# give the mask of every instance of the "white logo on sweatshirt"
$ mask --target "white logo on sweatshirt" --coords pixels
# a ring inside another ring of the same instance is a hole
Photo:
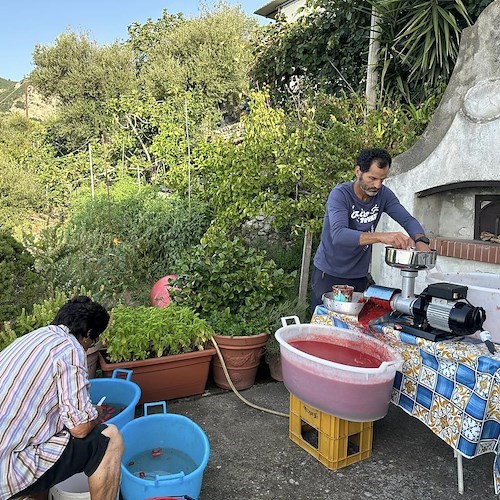
[[[356,206],[352,205],[351,219],[355,219],[358,223],[362,224],[366,223],[370,223],[376,220],[377,216],[378,216],[379,208],[378,204],[376,204],[368,211],[362,209],[360,210],[356,210]]]

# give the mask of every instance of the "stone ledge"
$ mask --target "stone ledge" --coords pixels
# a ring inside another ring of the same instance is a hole
[[[494,264],[500,264],[500,244],[491,243],[474,240],[461,240],[442,238],[431,238],[430,244],[431,248],[436,249],[438,254],[442,256],[452,257],[465,260],[469,260]]]

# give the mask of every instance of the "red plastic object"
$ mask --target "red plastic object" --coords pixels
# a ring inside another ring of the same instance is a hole
[[[150,295],[151,305],[159,307],[166,307],[170,303],[171,299],[169,292],[170,288],[171,288],[170,281],[177,278],[177,275],[168,275],[163,277],[156,282],[152,288]]]

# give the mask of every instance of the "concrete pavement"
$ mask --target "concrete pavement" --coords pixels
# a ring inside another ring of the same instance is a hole
[[[168,411],[185,415],[199,424],[207,434],[211,448],[211,455],[203,477],[201,500],[257,499],[338,500],[380,499],[393,500],[459,500],[495,498],[492,473],[494,455],[490,453],[471,460],[463,459],[465,490],[463,496],[458,493],[456,463],[452,449],[420,422],[391,404],[387,417],[374,423],[372,456],[365,460],[334,471],[328,469],[288,438],[288,419],[256,410],[240,401],[234,393],[211,388],[201,397],[168,402]],[[260,406],[289,414],[289,394],[283,384],[266,378],[242,393],[245,398]]]

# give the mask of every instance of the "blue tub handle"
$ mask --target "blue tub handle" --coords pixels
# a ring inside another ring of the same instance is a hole
[[[166,402],[164,401],[160,401],[162,402],[157,402],[145,403],[144,406],[144,416],[147,416],[148,414],[148,408],[155,406],[162,406],[163,410],[163,414],[165,414],[167,413]]]
[[[112,378],[118,378],[123,379],[123,377],[118,377],[119,372],[120,373],[124,373],[125,375],[125,380],[130,381],[133,374],[133,372],[132,370],[124,369],[114,369],[112,374]]]
[[[156,486],[160,485],[158,483],[171,480],[182,478],[186,475],[185,474],[182,470],[181,472],[173,474],[160,475],[156,475],[155,482],[155,486]]]

